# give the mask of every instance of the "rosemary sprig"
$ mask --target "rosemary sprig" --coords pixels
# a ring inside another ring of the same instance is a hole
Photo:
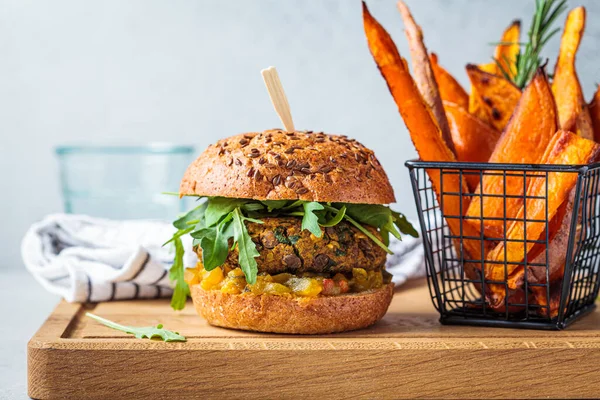
[[[541,51],[544,46],[554,35],[560,31],[560,28],[551,29],[551,27],[561,13],[567,9],[567,0],[536,0],[536,7],[532,22],[528,34],[528,41],[523,48],[521,48],[516,58],[516,71],[507,71],[500,60],[494,59],[499,71],[508,79],[521,89],[525,87],[535,74],[542,63],[542,59],[540,56]]]

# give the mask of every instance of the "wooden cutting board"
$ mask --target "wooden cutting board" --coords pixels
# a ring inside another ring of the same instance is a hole
[[[600,393],[600,312],[596,311],[564,331],[541,331],[451,326],[440,326],[424,280],[403,286],[396,294],[389,311],[381,322],[366,330],[326,336],[289,336],[235,331],[212,327],[194,313],[191,303],[180,314],[171,310],[167,300],[115,302],[87,305],[61,303],[28,344],[28,379],[29,395],[34,398],[146,398],[253,398],[449,398],[598,397]],[[88,311],[126,325],[146,326],[163,323],[167,329],[178,331],[188,338],[187,343],[168,343],[137,339],[105,327],[83,315]]]

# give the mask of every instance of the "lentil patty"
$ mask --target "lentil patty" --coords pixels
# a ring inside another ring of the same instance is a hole
[[[301,217],[269,217],[261,219],[263,224],[247,222],[247,229],[261,256],[256,258],[259,272],[274,274],[285,272],[296,273],[304,272],[327,273],[351,273],[353,268],[362,268],[368,271],[381,269],[384,265],[386,260],[386,253],[369,238],[353,226],[344,221],[333,227],[324,228],[323,235],[318,239],[307,230],[301,231]],[[238,267],[238,250],[234,250],[229,253],[225,266],[232,268]],[[365,227],[379,238],[379,233],[373,227]],[[201,250],[198,246],[196,250],[201,258]]]

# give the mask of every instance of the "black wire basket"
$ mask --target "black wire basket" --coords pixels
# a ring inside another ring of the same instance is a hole
[[[423,238],[430,296],[443,324],[450,324],[560,330],[594,309],[600,283],[598,276],[600,260],[600,163],[584,166],[507,164],[407,161]],[[552,184],[558,176],[565,173],[574,184],[567,198],[553,215],[551,206],[557,189]],[[488,175],[502,188],[502,194],[488,194],[463,188],[480,186]],[[451,213],[448,204],[455,204],[463,212]],[[429,174],[435,174],[439,187],[433,188]],[[528,188],[534,181],[540,191],[527,193]],[[520,212],[513,216],[514,204],[521,204]],[[543,233],[527,237],[527,231]],[[447,187],[460,187],[453,192]],[[522,255],[515,258],[522,247]],[[447,183],[454,179],[454,186]]]

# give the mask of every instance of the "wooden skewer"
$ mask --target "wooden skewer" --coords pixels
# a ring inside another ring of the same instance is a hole
[[[261,71],[261,73],[268,91],[271,101],[286,131],[290,132],[294,132],[295,130],[288,101],[284,91],[276,69],[271,66]]]

